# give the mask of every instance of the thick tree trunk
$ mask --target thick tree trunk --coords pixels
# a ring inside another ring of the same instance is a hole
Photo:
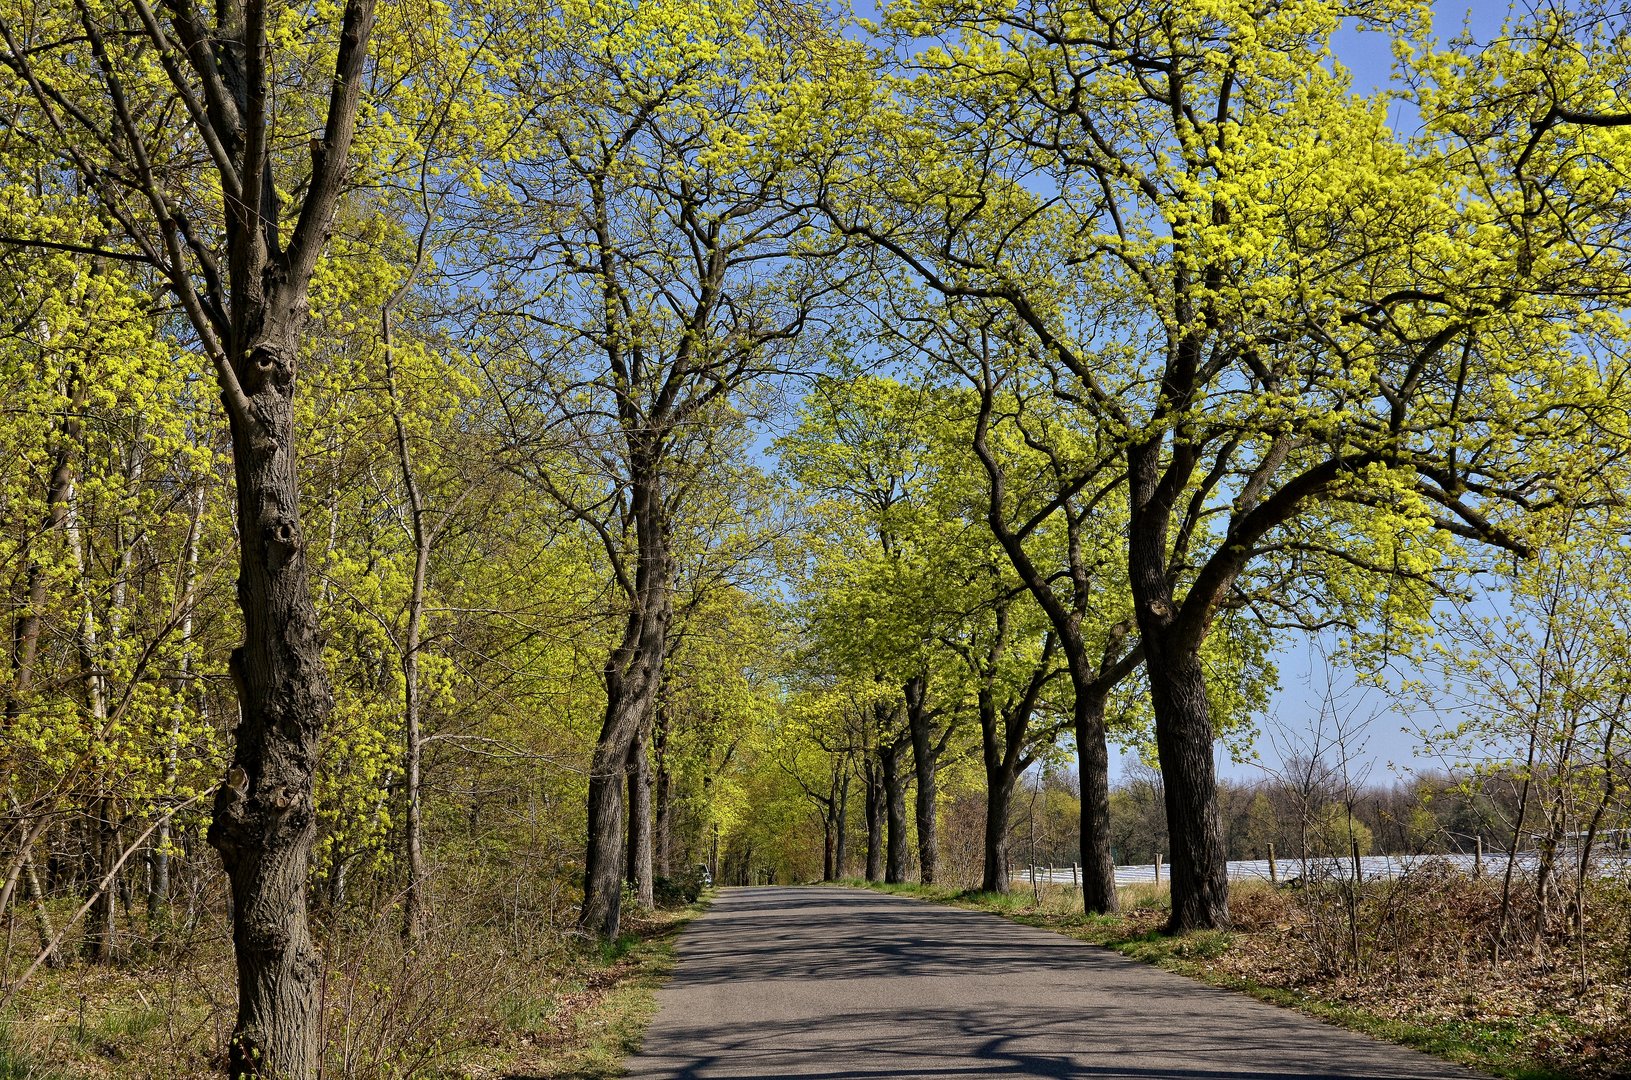
[[[1012,793],[1019,767],[1020,755],[1010,732],[1003,727],[991,684],[996,660],[1000,658],[1003,646],[1000,640],[992,649],[989,666],[978,673],[982,679],[977,706],[987,793],[983,841],[982,891],[1004,893],[1009,889],[1008,860],[1008,827]],[[1006,620],[999,616],[998,633],[1002,634],[1006,627]]]
[[[1114,862],[1109,830],[1110,808],[1109,760],[1104,716],[1105,700],[1102,691],[1091,687],[1077,690],[1073,716],[1081,793],[1080,812],[1080,842],[1082,866],[1082,889],[1084,910],[1090,913],[1106,913],[1118,910],[1119,902],[1115,885]]]
[[[938,760],[941,748],[936,738],[932,715],[927,708],[925,679],[918,675],[904,687],[916,785],[914,808],[918,842],[920,882],[926,885],[936,883],[938,856],[937,831]]]
[[[591,761],[587,808],[588,822],[584,888],[585,895],[579,921],[583,929],[609,939],[614,938],[620,927],[620,914],[625,801],[623,795],[627,750],[618,753],[615,730],[607,731],[614,721],[609,715],[603,726],[602,742],[610,745],[598,746]]]
[[[1162,775],[1170,847],[1171,932],[1227,928],[1229,921],[1226,851],[1222,839],[1213,754],[1215,738],[1200,653],[1207,621],[1193,613],[1181,619],[1168,569],[1169,530],[1175,496],[1170,475],[1184,475],[1176,461],[1165,477],[1162,471],[1162,435],[1151,440],[1129,447],[1127,454],[1131,503],[1128,530],[1128,575],[1150,686],[1157,748]],[[1193,447],[1174,446],[1173,455],[1193,454]],[[1192,597],[1186,603],[1206,602]]]
[[[1214,734],[1201,659],[1196,649],[1167,650],[1165,642],[1145,631],[1144,639],[1154,712],[1156,740],[1162,774],[1170,846],[1171,932],[1223,928],[1229,924],[1226,850],[1222,838],[1214,762]]]
[[[1081,518],[1065,498],[1059,505],[1066,528],[1071,588],[1068,598],[1057,592],[1052,578],[1032,561],[1020,534],[1012,528],[1005,514],[1006,472],[986,438],[996,405],[995,385],[988,382],[981,386],[981,405],[972,445],[988,476],[987,522],[1022,582],[1047,615],[1059,645],[1064,652],[1075,695],[1074,719],[1082,793],[1080,827],[1084,869],[1083,904],[1089,913],[1115,911],[1118,905],[1110,850],[1108,803],[1108,756],[1104,738],[1103,707],[1110,691],[1136,667],[1138,652],[1123,649],[1124,625],[1111,628],[1095,671],[1084,636],[1083,621],[1095,603],[1095,571],[1081,541]],[[1164,536],[1162,532],[1155,547],[1164,555]],[[1146,454],[1145,465],[1155,459]]]
[[[312,1080],[318,1071],[320,962],[309,929],[307,901],[310,856],[315,834],[313,782],[319,740],[334,703],[323,654],[324,637],[312,592],[300,515],[299,444],[293,418],[300,345],[308,322],[309,286],[347,179],[375,0],[344,0],[324,124],[312,144],[310,173],[294,228],[284,234],[270,152],[274,123],[269,113],[268,42],[260,8],[222,7],[212,35],[187,53],[187,61],[224,85],[236,108],[214,109],[195,121],[230,150],[233,161],[221,163],[225,222],[224,281],[210,280],[216,319],[195,291],[197,277],[178,256],[168,275],[198,335],[214,345],[212,353],[231,434],[239,553],[237,599],[244,618],[244,639],[228,659],[239,702],[232,761],[215,799],[208,841],[220,853],[230,886],[239,1008],[227,1055],[231,1077]]]
[[[253,414],[231,418],[241,559],[237,590],[245,624],[245,641],[232,652],[229,667],[238,689],[240,713],[231,768],[216,797],[208,841],[221,853],[231,888],[234,945],[238,967],[239,1014],[230,1045],[230,1075],[305,1080],[315,1075],[318,1044],[317,995],[321,964],[308,929],[307,880],[315,829],[313,782],[319,738],[334,703],[323,655],[323,634],[312,598],[300,520],[292,400],[296,340],[292,336],[276,343],[261,341],[244,367],[257,376],[246,388]]]
[[[865,875],[868,882],[877,882],[882,879],[884,858],[884,823],[886,815],[887,794],[882,779],[881,763],[873,756],[865,763],[865,814],[867,830],[866,864]]]
[[[585,867],[584,899],[579,918],[579,927],[610,941],[620,930],[620,901],[624,867],[624,778],[633,746],[654,705],[661,678],[671,611],[669,584],[671,571],[657,462],[648,454],[636,453],[631,468],[633,480],[631,492],[637,544],[636,570],[623,638],[608,660],[605,673],[608,700],[604,719],[591,764],[588,805],[588,840]]]
[[[892,884],[904,884],[907,876],[907,821],[905,792],[908,782],[901,769],[901,757],[904,747],[899,741],[880,748],[881,780],[885,795],[886,811],[886,862],[883,881]]]
[[[309,175],[275,177],[270,147],[280,143],[270,105],[279,76],[270,72],[264,4],[223,4],[208,16],[187,5],[172,5],[169,33],[152,17],[116,20],[120,37],[145,33],[151,65],[191,95],[200,82],[207,88],[184,118],[202,141],[164,129],[161,140],[208,143],[220,183],[224,230],[209,230],[207,213],[181,221],[143,154],[145,105],[133,108],[104,36],[104,12],[92,5],[79,5],[86,60],[81,72],[108,101],[112,168],[101,167],[70,145],[63,150],[106,205],[146,206],[139,232],[214,368],[230,426],[236,485],[240,570],[237,586],[246,637],[229,660],[240,703],[232,765],[218,790],[210,833],[230,880],[239,1004],[227,1065],[233,1077],[312,1080],[317,1065],[317,961],[307,928],[306,885],[314,822],[311,786],[317,739],[333,703],[322,657],[322,636],[310,592],[298,512],[298,444],[292,419],[292,397],[312,278],[345,186],[373,17],[373,0],[344,0],[326,109],[311,137]],[[55,108],[39,81],[27,80],[42,107]],[[304,193],[285,207],[279,182]],[[141,197],[125,202],[126,183],[136,185]]]
[[[987,801],[984,827],[982,892],[1008,893],[1010,886],[1008,870],[1009,856],[1008,846],[1009,820],[1015,778],[1010,771],[1000,769],[995,772],[987,768]]]
[[[588,796],[584,899],[579,918],[580,927],[607,940],[615,939],[620,929],[621,884],[624,878],[625,814],[624,785],[630,745],[638,728],[638,715],[632,716],[623,692],[611,692],[601,733],[591,761]]]
[[[643,728],[631,748],[628,766],[629,819],[627,848],[627,879],[632,884],[636,903],[643,909],[649,911],[654,907],[652,778],[647,751],[647,732]]]
[[[836,824],[836,808],[830,804],[822,815],[823,833],[823,882],[831,882],[837,880],[836,865],[837,837]]]

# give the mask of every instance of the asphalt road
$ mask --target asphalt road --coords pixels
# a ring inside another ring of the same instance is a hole
[[[1109,951],[986,915],[856,889],[766,887],[726,890],[681,939],[675,977],[658,995],[659,1010],[640,1053],[628,1062],[631,1076],[643,1080],[726,1077],[909,1080],[919,1078],[1045,1077],[1102,1080],[1236,1080],[1240,1078],[1469,1078],[1475,1075],[1428,1057],[1135,962]]]

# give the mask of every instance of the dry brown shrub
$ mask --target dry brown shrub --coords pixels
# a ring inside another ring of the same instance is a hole
[[[1246,933],[1266,932],[1282,929],[1288,924],[1292,900],[1286,892],[1269,885],[1251,883],[1234,886],[1231,891],[1230,902],[1231,919],[1236,930]]]

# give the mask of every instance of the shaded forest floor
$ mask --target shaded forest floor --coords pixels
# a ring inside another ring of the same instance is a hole
[[[1144,962],[1301,1011],[1339,1025],[1514,1080],[1599,1080],[1631,1077],[1631,975],[1624,938],[1608,940],[1606,919],[1595,924],[1600,937],[1566,954],[1556,949],[1543,956],[1524,951],[1495,966],[1474,939],[1447,957],[1444,940],[1462,929],[1471,939],[1480,929],[1439,911],[1426,920],[1397,916],[1408,927],[1369,922],[1370,904],[1359,905],[1359,965],[1352,963],[1353,937],[1343,911],[1314,898],[1264,885],[1236,885],[1231,896],[1234,930],[1171,936],[1161,932],[1169,907],[1165,886],[1131,886],[1121,890],[1123,911],[1114,915],[1084,915],[1075,889],[1017,883],[1008,895],[920,885],[881,885],[851,879],[841,883],[990,913],[1104,946]],[[1442,888],[1434,897],[1466,908],[1466,896]]]
[[[404,949],[393,925],[368,933],[332,934],[325,955],[323,1076],[343,1080],[384,1080],[408,1076],[439,1080],[594,1080],[621,1075],[621,1060],[636,1048],[655,1010],[654,993],[673,965],[675,941],[683,927],[706,906],[706,900],[678,909],[625,915],[625,933],[614,943],[596,945],[553,930],[536,933],[521,941],[460,934],[454,924],[416,950]],[[223,933],[200,934],[105,965],[77,961],[59,969],[40,969],[0,1019],[0,1080],[199,1080],[220,1075],[235,1002],[230,948]]]

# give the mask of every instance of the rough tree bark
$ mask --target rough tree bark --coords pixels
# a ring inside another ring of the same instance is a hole
[[[1162,481],[1159,440],[1128,450],[1131,501],[1128,540],[1130,582],[1150,686],[1157,748],[1163,777],[1170,852],[1171,915],[1167,924],[1170,932],[1227,927],[1229,921],[1226,849],[1223,844],[1213,754],[1215,735],[1200,652],[1205,623],[1179,620],[1168,571],[1168,528],[1176,492]]]
[[[1105,710],[1108,691],[1100,680],[1085,681],[1073,674],[1072,680],[1075,691],[1073,718],[1081,792],[1080,812],[1083,903],[1086,911],[1107,912],[1118,910],[1119,904],[1115,888],[1114,859],[1107,825],[1110,815],[1109,759],[1106,735]]]
[[[634,743],[653,705],[660,680],[671,608],[669,583],[671,572],[658,459],[651,449],[637,445],[631,455],[631,506],[636,535],[635,577],[629,590],[630,604],[622,638],[609,657],[605,670],[607,706],[591,764],[588,807],[588,834],[584,894],[578,925],[583,929],[607,939],[616,938],[620,928],[620,903],[623,866],[625,776]]]
[[[943,730],[936,730],[935,722],[940,712],[927,706],[927,675],[920,674],[908,680],[903,686],[908,732],[913,753],[913,768],[916,785],[914,806],[921,884],[935,884],[938,868],[937,806],[938,786],[938,764],[954,733],[953,725],[948,723]]]
[[[892,884],[905,883],[907,876],[907,817],[905,796],[908,779],[904,772],[902,759],[908,744],[905,737],[882,743],[877,751],[879,760],[881,785],[885,796],[886,840],[886,856],[883,881]]]
[[[233,943],[238,975],[238,1014],[229,1046],[231,1076],[310,1080],[316,1074],[318,962],[308,928],[305,888],[314,830],[312,783],[318,737],[333,705],[299,517],[298,449],[292,410],[299,348],[308,320],[308,288],[347,177],[373,18],[374,0],[344,0],[338,43],[321,129],[312,139],[309,177],[275,177],[272,164],[276,87],[264,0],[226,0],[205,12],[187,3],[166,4],[166,24],[145,0],[129,0],[112,13],[121,39],[133,29],[146,37],[144,61],[167,76],[175,102],[132,101],[123,63],[108,47],[101,8],[78,5],[84,72],[101,101],[91,110],[68,105],[78,93],[47,84],[32,50],[20,47],[14,26],[0,18],[6,64],[17,74],[59,142],[55,148],[109,211],[135,252],[119,254],[154,266],[177,298],[201,351],[214,366],[231,434],[239,546],[238,601],[244,617],[244,640],[229,659],[240,707],[230,768],[217,793],[209,840],[223,858],[233,900]],[[211,236],[174,209],[173,176],[156,173],[149,147],[154,115],[173,115],[212,165],[222,197],[224,231]],[[285,207],[283,191],[302,191],[297,206]]]

